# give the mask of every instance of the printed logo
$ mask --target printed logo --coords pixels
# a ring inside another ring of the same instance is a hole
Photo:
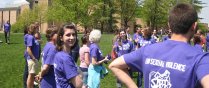
[[[129,50],[130,48],[130,44],[128,43],[126,44],[125,44],[121,46],[119,46],[119,50]]]
[[[170,79],[170,73],[167,69],[164,73],[160,74],[159,72],[155,72],[155,71],[150,72],[149,77],[149,88],[171,88],[172,85]]]

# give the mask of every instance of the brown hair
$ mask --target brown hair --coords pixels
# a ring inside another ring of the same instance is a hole
[[[152,34],[151,31],[151,29],[147,28],[145,28],[142,30],[144,34],[143,37],[146,39],[150,39]]]
[[[201,43],[201,39],[199,35],[197,34],[195,34],[193,38],[194,46],[196,44],[200,44]]]
[[[34,24],[30,24],[32,25],[29,25],[27,29],[28,29],[28,34],[34,35],[36,31],[35,25]]]
[[[55,34],[59,31],[58,30],[54,28],[48,28],[46,31],[46,35],[47,41],[50,41],[54,35]]]

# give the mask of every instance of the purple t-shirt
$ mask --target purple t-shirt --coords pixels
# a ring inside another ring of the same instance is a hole
[[[4,31],[6,32],[10,32],[11,25],[7,23],[5,24],[4,25]]]
[[[156,40],[152,38],[148,39],[141,38],[138,42],[138,43],[140,46],[141,47],[147,45],[156,43]]]
[[[73,84],[68,82],[71,80],[70,79],[78,75],[79,74],[77,70],[77,67],[75,63],[73,58],[67,53],[63,51],[59,51],[61,52],[57,52],[54,59],[54,67],[55,77],[57,88],[74,88]]]
[[[133,36],[133,40],[138,39],[136,38],[141,39],[142,37],[142,35],[140,34],[135,33]]]
[[[92,62],[92,57],[96,58],[98,62],[99,61],[103,59],[102,53],[99,47],[96,43],[91,43],[90,46],[90,62]]]
[[[31,48],[32,53],[37,60],[39,58],[39,54],[38,53],[40,52],[38,47],[37,49],[37,47],[34,36],[30,35],[31,34],[26,34],[24,37],[24,43],[26,48],[28,47],[32,47]],[[25,51],[24,56],[27,60],[32,59],[29,55],[26,49]]]
[[[143,73],[144,79],[144,87],[146,88],[150,88],[154,87],[159,88],[194,88],[194,87],[198,80],[201,80],[204,75],[209,74],[209,62],[208,57],[209,59],[209,54],[204,54],[203,52],[199,51],[195,48],[187,43],[170,40],[167,40],[167,41],[146,46],[139,49],[129,54],[126,54],[123,56],[126,63],[129,67],[135,70],[144,72]]]
[[[207,33],[206,38],[206,47],[209,51],[209,33]]]
[[[44,75],[42,80],[41,81],[41,88],[56,88],[56,85],[54,73],[54,57],[56,53],[57,52],[55,48],[56,48],[55,45],[49,42],[45,44],[45,46],[42,53],[43,56],[42,61],[42,66],[46,64],[49,65],[50,65],[50,69],[48,70],[47,74]]]
[[[203,52],[204,51],[201,45],[199,44],[195,44],[194,47],[198,49],[198,50]]]
[[[119,56],[132,52],[134,48],[133,47],[133,43],[131,41],[125,40],[126,41],[122,41],[122,45],[117,44],[120,42],[115,42],[114,46],[116,46],[115,50],[114,48],[115,51],[115,53],[116,51],[118,56]]]

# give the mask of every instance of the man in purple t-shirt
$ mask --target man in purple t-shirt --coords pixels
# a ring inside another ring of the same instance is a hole
[[[11,25],[9,21],[7,21],[4,25],[4,31],[6,44],[7,44],[11,43],[9,41],[10,33]]]
[[[197,13],[192,5],[188,4],[181,4],[176,5],[169,14],[169,26],[172,32],[171,39],[161,43],[158,43],[142,47],[138,50],[120,57],[112,62],[109,67],[113,72],[128,88],[137,88],[137,86],[134,82],[128,75],[125,68],[129,67],[137,71],[142,71],[144,76],[144,87],[147,88],[192,88],[196,87],[199,82],[204,88],[209,88],[209,83],[208,85],[209,77],[209,54],[205,53],[199,51],[188,43],[196,31],[197,22],[196,22],[198,18]]]

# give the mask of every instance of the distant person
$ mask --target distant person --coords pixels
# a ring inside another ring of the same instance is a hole
[[[9,21],[7,21],[4,25],[4,31],[5,39],[5,43],[8,44],[10,43],[10,35],[11,25]]]
[[[196,31],[198,15],[193,5],[179,3],[170,11],[169,16],[168,23],[169,21],[169,26],[172,32],[171,39],[164,42],[154,44],[143,47],[129,54],[126,54],[113,61],[109,66],[109,67],[116,76],[118,78],[129,88],[138,88],[132,79],[128,76],[126,68],[130,67],[131,68],[137,71],[142,71],[144,78],[144,88],[195,88],[198,82],[205,88],[209,88],[209,83],[208,85],[209,77],[209,54],[199,51],[188,43]]]
[[[56,88],[56,85],[54,71],[54,57],[57,51],[56,50],[56,45],[55,47],[57,36],[57,31],[59,30],[52,28],[50,28],[46,30],[46,37],[48,42],[46,44],[43,49],[42,54],[42,65],[41,70],[37,76],[37,78],[40,83],[40,87],[43,88]]]
[[[156,30],[153,30],[152,36],[151,36],[153,40],[154,38],[156,42],[159,42],[159,37]]]
[[[81,74],[79,74],[77,65],[76,64],[73,58],[69,53],[76,45],[74,44],[78,44],[75,42],[79,42],[77,40],[77,31],[74,25],[70,24],[65,24],[67,25],[64,25],[59,29],[57,37],[56,48],[57,52],[54,58],[54,68],[56,84],[57,87],[55,88],[81,88],[82,86],[82,78]]]
[[[201,39],[199,35],[195,34],[193,38],[194,47],[203,52],[204,52],[204,50],[202,46],[201,45]]]
[[[25,59],[27,60],[28,70],[27,84],[27,88],[33,88],[34,86],[34,81],[36,73],[38,66],[38,62],[39,54],[38,56],[39,51],[36,46],[35,39],[35,37],[33,36],[36,30],[35,31],[35,27],[32,23],[28,28],[28,30],[27,34],[24,35],[24,42],[26,49],[24,55]]]
[[[83,35],[81,38],[82,46],[79,51],[80,59],[80,68],[82,72],[83,78],[82,78],[83,80],[83,84],[82,88],[87,88],[88,86],[87,87],[88,73],[88,69],[90,62],[90,54],[89,56],[90,52],[89,43],[89,39],[88,35]]]
[[[134,46],[135,46],[135,50],[137,50],[140,46],[138,42],[142,39],[142,34],[141,29],[142,28],[138,27],[137,26],[136,31],[133,36]]]
[[[132,42],[129,40],[128,39],[126,35],[126,31],[123,29],[122,28],[119,32],[119,40],[115,42],[114,46],[114,50],[116,53],[118,57],[123,55],[126,54],[127,54],[133,51],[134,50],[134,46]],[[122,88],[122,84],[119,79],[115,79],[117,80],[116,84],[117,88]],[[129,74],[132,78],[132,72],[129,68]]]
[[[209,31],[208,29],[206,36],[206,52],[209,52]]]
[[[203,50],[206,44],[206,39],[204,34],[201,30],[197,30],[197,34],[199,35],[201,39],[201,43],[200,43],[203,48]]]
[[[127,38],[129,41],[132,41],[132,38],[130,32],[130,26],[127,26],[125,30]]]

